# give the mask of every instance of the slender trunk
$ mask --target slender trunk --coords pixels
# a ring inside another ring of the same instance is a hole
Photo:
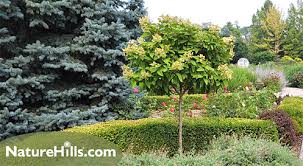
[[[179,130],[178,134],[179,142],[178,140],[179,146],[179,154],[182,155],[183,151],[183,134],[182,136],[183,130],[182,132],[183,128],[182,115],[182,104],[183,100],[182,99],[183,96],[180,92],[178,105],[179,107],[179,120],[178,118],[179,124]]]

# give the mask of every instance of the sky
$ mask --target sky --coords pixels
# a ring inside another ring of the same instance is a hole
[[[233,23],[236,21],[238,22],[240,26],[247,26],[251,25],[251,19],[254,13],[263,6],[265,0],[145,0],[145,5],[147,8],[149,17],[155,22],[159,16],[167,14],[173,16],[177,16],[188,19],[195,23],[201,24],[207,22],[211,22],[216,25],[223,26],[229,21]],[[282,12],[284,17],[286,17],[288,8],[291,3],[296,3],[297,0],[271,0]]]

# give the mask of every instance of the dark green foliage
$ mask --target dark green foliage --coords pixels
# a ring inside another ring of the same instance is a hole
[[[123,80],[121,67],[125,61],[122,49],[128,40],[137,36],[138,18],[144,14],[143,10],[135,7],[142,7],[142,1],[136,6],[132,0],[130,4],[126,1],[114,0],[100,1],[96,0],[90,1],[79,1],[71,0],[53,1],[31,0],[5,0],[0,2],[0,93],[0,139],[12,135],[36,131],[45,131],[62,129],[80,124],[93,123],[117,118],[119,114],[111,111],[113,103],[123,100],[129,95],[130,91],[127,82]],[[129,17],[133,14],[137,17]]]
[[[285,144],[292,146],[296,145],[297,141],[298,141],[297,134],[294,123],[293,122],[289,115],[284,111],[280,110],[276,111],[273,111],[265,112],[259,115],[259,118],[265,120],[272,120],[277,125],[279,133],[280,141]]]
[[[147,104],[144,99],[144,93],[133,93],[135,94],[131,94],[127,100],[114,104],[113,108],[114,112],[118,112],[119,113],[121,118],[119,119],[130,119],[132,120],[144,118],[148,117],[149,113],[147,108]]]
[[[124,151],[129,151],[135,154],[140,154],[145,152],[158,151],[164,150],[170,153],[168,154],[176,154],[178,147],[178,121],[175,119],[144,119],[133,121],[113,121],[82,127],[78,127],[66,130],[68,132],[78,132],[90,134],[102,137],[116,144]],[[254,137],[262,137],[276,141],[278,138],[278,132],[273,122],[269,121],[242,119],[230,119],[192,118],[190,119],[185,119],[183,129],[184,147],[186,152],[193,150],[199,151],[207,149],[209,144],[214,138],[222,135],[235,133],[241,135],[250,135]]]
[[[286,26],[284,42],[284,46],[285,54],[292,57],[293,58],[303,58],[303,44],[302,46],[303,38],[303,27],[302,29],[303,23],[303,5],[302,0],[297,0],[297,5],[291,4],[291,5],[288,11],[288,16],[286,22]]]
[[[129,166],[133,165],[140,166],[176,166],[174,165],[183,166],[248,166],[252,165],[273,166],[281,165],[286,166],[300,166],[303,164],[301,160],[290,150],[286,147],[283,147],[277,143],[271,142],[267,140],[262,139],[258,139],[246,137],[239,139],[235,137],[221,137],[213,142],[209,151],[205,154],[199,154],[177,155],[171,158],[167,157],[164,153],[158,154],[159,153],[136,155],[128,154],[120,161],[119,166]]]
[[[262,64],[268,62],[275,61],[275,56],[276,58],[275,54],[271,53],[273,52],[267,51],[262,51],[260,52],[256,52],[256,53],[251,55],[250,58],[249,58],[252,63],[257,64]]]
[[[239,25],[235,24],[233,24],[230,22],[228,22],[221,30],[221,35],[225,37],[229,37],[231,36],[235,37],[234,50],[233,48],[234,54],[234,56],[231,62],[233,63],[237,63],[237,61],[241,58],[248,58],[250,53],[248,47],[246,43],[242,37],[242,33],[240,28]]]
[[[235,54],[233,58],[232,63],[237,63],[240,58],[245,58],[249,59],[250,54],[247,44],[241,39],[235,41],[234,52]]]

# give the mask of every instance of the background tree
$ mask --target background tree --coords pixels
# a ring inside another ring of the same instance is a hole
[[[288,11],[288,16],[286,22],[286,27],[284,39],[284,45],[285,55],[291,56],[293,58],[303,58],[303,44],[302,46],[303,40],[303,2],[300,0],[298,0],[297,5],[291,4],[291,5]]]
[[[275,54],[276,58],[283,53],[282,51],[283,45],[282,47],[283,32],[285,28],[285,24],[281,13],[273,3],[269,0],[267,0],[261,10],[258,10],[256,14],[253,17],[252,21],[253,23],[250,29],[251,31],[250,42],[250,46],[253,53],[264,52],[271,52]],[[259,55],[265,55],[263,53]]]
[[[122,15],[124,18],[124,24],[126,25],[127,29],[129,29],[131,33],[130,39],[137,39],[142,33],[142,31],[139,24],[139,19],[143,17],[148,14],[147,13],[146,9],[144,6],[144,1],[142,0],[129,0],[129,4],[128,2],[125,8],[127,13]]]
[[[262,27],[262,25],[270,8],[274,5],[273,4],[270,0],[266,0],[263,6],[260,10],[259,9],[255,15],[254,13],[252,20],[252,24],[250,28],[250,44],[251,48],[254,53],[260,51],[266,51],[267,49],[263,47],[264,43],[262,39],[267,38],[267,34]]]
[[[30,132],[56,130],[83,124],[114,119],[118,117],[118,113],[112,111],[112,107],[115,103],[125,99],[130,92],[128,84],[123,78],[121,67],[125,61],[122,49],[130,37],[138,36],[138,17],[145,13],[141,0],[140,5],[134,6],[133,1],[130,3],[125,1],[115,0],[100,1],[96,0],[88,1],[75,1],[69,0],[61,1],[5,0],[0,2],[0,101],[0,139],[8,136]],[[129,17],[129,13],[137,18]]]
[[[179,97],[179,151],[181,154],[183,150],[182,143],[182,107],[183,97],[188,91],[193,90],[205,91],[211,89],[217,89],[223,86],[226,80],[232,76],[227,66],[233,55],[232,50],[233,41],[229,38],[224,38],[220,37],[219,30],[212,26],[207,29],[202,30],[202,27],[192,24],[188,21],[175,17],[164,16],[159,19],[159,23],[151,23],[147,17],[141,20],[140,24],[144,32],[142,36],[135,41],[129,43],[128,47],[124,50],[129,61],[128,66],[124,66],[124,76],[130,80],[134,86],[138,85],[142,88],[154,93],[158,92],[169,95],[171,94],[171,89],[177,93]]]
[[[249,58],[249,50],[247,45],[245,41],[245,38],[241,37],[243,36],[242,33],[240,26],[236,25],[238,24],[233,24],[230,22],[228,22],[221,30],[221,35],[224,37],[235,37],[234,50],[233,50],[235,55],[234,56],[231,62],[233,63],[237,63],[237,61],[241,58]]]
[[[264,48],[272,52],[276,55],[278,55],[281,53],[282,49],[282,41],[283,33],[285,26],[284,20],[283,20],[281,11],[279,11],[275,6],[271,6],[273,7],[270,7],[267,14],[266,15],[265,20],[262,20],[262,24],[261,27],[264,31],[266,34],[266,35],[262,40],[264,44],[260,45],[261,47],[264,46]]]

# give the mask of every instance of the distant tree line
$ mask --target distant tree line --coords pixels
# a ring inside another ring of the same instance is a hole
[[[247,58],[254,63],[263,63],[269,61],[279,61],[281,57],[288,56],[294,59],[302,59],[303,57],[303,4],[302,0],[298,0],[296,4],[291,4],[286,18],[284,19],[281,11],[270,0],[266,0],[262,8],[255,13],[252,18],[252,25],[248,27],[240,27],[237,23],[233,24],[234,23],[229,22],[223,27],[221,31],[221,35],[226,36],[235,36],[235,45],[234,49],[235,55],[232,61],[235,64],[241,57]]]

